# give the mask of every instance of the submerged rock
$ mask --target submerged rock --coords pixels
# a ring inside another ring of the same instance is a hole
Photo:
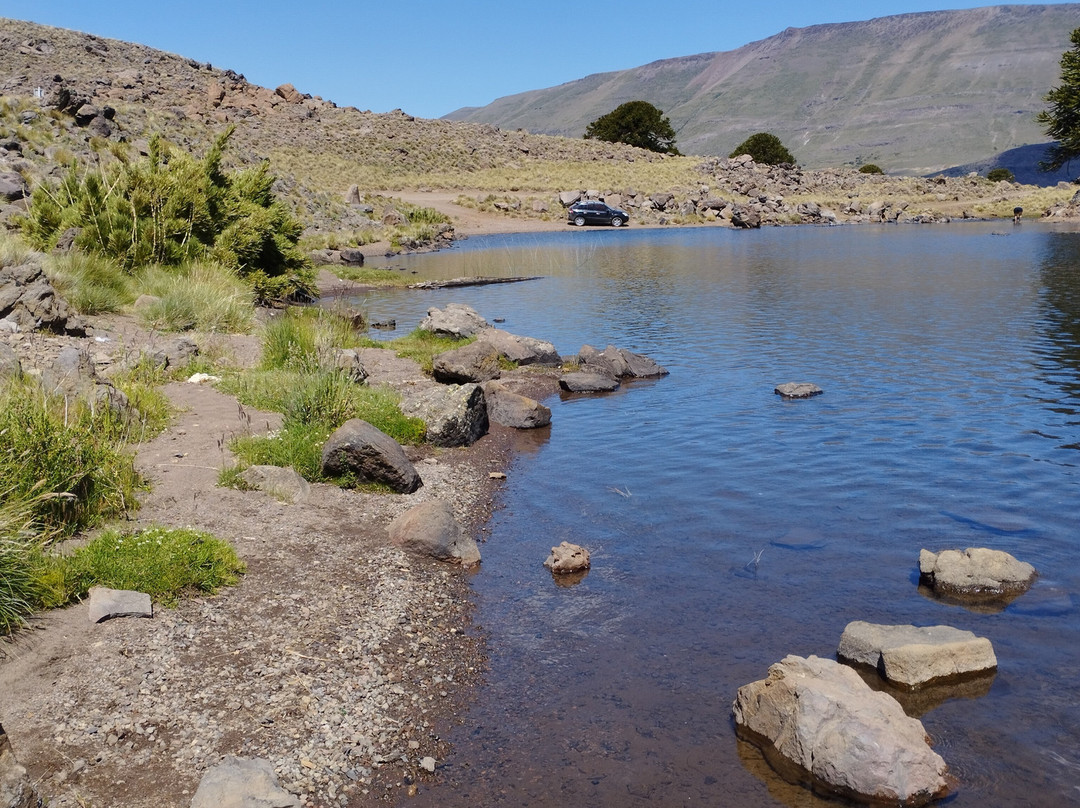
[[[551,553],[545,561],[544,566],[550,569],[552,573],[560,574],[580,572],[590,568],[591,560],[588,550],[578,545],[563,541],[559,546],[551,548]]]
[[[740,687],[732,709],[739,735],[761,747],[770,764],[786,777],[844,797],[893,805],[922,806],[946,794],[946,762],[931,749],[921,722],[906,715],[892,696],[872,690],[854,670],[829,659],[791,655],[770,667],[768,678]]]
[[[946,626],[917,627],[910,625],[881,625],[853,620],[844,630],[837,653],[839,658],[875,668],[889,682],[910,688],[916,688],[931,683],[993,671],[998,665],[990,640],[968,631]]]
[[[822,394],[824,390],[815,384],[807,382],[790,382],[777,385],[774,391],[777,394],[786,399],[798,399],[807,398]]]
[[[610,392],[620,388],[620,382],[614,377],[604,373],[587,371],[577,371],[562,375],[559,380],[560,389],[570,392]]]

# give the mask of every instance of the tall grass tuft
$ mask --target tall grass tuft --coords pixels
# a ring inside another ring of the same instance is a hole
[[[135,300],[132,278],[113,260],[100,255],[72,251],[63,255],[54,257],[47,263],[46,272],[58,293],[80,313],[89,315],[118,311]]]
[[[431,332],[421,329],[416,329],[407,335],[390,342],[387,346],[394,349],[399,357],[408,358],[417,362],[426,373],[431,374],[433,367],[433,360],[435,356],[446,351],[469,344],[475,341],[475,337],[471,338],[459,339],[438,336]]]
[[[24,624],[24,618],[38,606],[42,598],[42,589],[37,573],[40,568],[44,538],[36,529],[34,515],[33,498],[20,496],[10,488],[0,493],[0,634],[7,634]]]
[[[150,327],[168,331],[196,330],[213,333],[247,333],[251,328],[254,318],[254,299],[251,287],[225,266],[208,261],[194,261],[178,267],[167,268],[157,265],[145,268],[137,276],[135,284],[138,291],[160,299],[139,310],[139,317]]]
[[[350,320],[335,312],[327,309],[306,307],[289,309],[265,325],[261,367],[263,370],[284,369],[303,371],[315,371],[326,361],[333,348],[355,348],[368,344],[368,340],[356,331]]]

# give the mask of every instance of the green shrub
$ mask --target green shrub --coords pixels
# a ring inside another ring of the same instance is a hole
[[[613,110],[588,124],[584,135],[585,139],[593,139],[616,143],[622,143],[656,152],[678,155],[679,152],[675,145],[676,134],[669,120],[662,111],[650,103],[642,100],[625,102]]]
[[[159,330],[176,331],[195,330],[212,333],[245,333],[251,330],[254,319],[254,295],[251,287],[223,265],[208,261],[193,261],[174,268],[157,265],[142,268],[134,281],[140,294],[148,294],[160,299],[138,310],[139,319],[148,326]]]
[[[149,594],[155,602],[173,607],[185,592],[215,594],[222,586],[235,585],[246,567],[229,544],[206,533],[189,528],[172,529],[154,526],[134,533],[108,530],[69,556],[52,556],[43,560],[38,574],[46,591],[46,606],[57,606],[85,596],[93,585],[133,590]]]
[[[354,348],[370,343],[365,337],[358,333],[349,319],[336,311],[315,307],[294,307],[269,321],[264,328],[263,351],[261,369],[278,369],[315,370],[333,348]]]
[[[794,157],[783,144],[777,136],[767,132],[761,132],[750,136],[728,155],[731,159],[748,153],[757,163],[769,165],[792,164],[796,162]]]
[[[1012,171],[1006,168],[998,167],[990,170],[987,174],[987,179],[993,182],[999,182],[1003,181],[1008,182],[1015,182],[1015,177]]]
[[[878,166],[872,163],[866,163],[858,168],[859,173],[881,175],[885,172]]]
[[[42,587],[39,581],[38,572],[41,562],[44,539],[35,528],[33,499],[18,495],[12,488],[0,493],[0,635],[9,633],[23,624],[25,616],[32,612],[42,600]]]
[[[89,315],[118,311],[136,298],[131,276],[125,273],[116,261],[103,255],[73,251],[54,257],[46,264],[46,272],[58,293],[80,313]]]
[[[428,330],[416,329],[407,335],[389,342],[386,346],[395,350],[399,357],[412,359],[417,362],[426,373],[431,374],[433,367],[433,360],[435,356],[446,351],[469,344],[476,338],[457,339],[438,336]]]
[[[136,505],[134,494],[142,485],[131,458],[120,449],[118,442],[130,433],[130,424],[117,418],[105,406],[93,409],[77,400],[69,401],[46,394],[29,382],[10,382],[0,393],[0,477],[8,488],[7,495],[11,500],[32,501],[31,515],[36,523],[65,535],[121,515]]]
[[[148,157],[131,161],[123,152],[116,161],[94,169],[82,169],[74,162],[57,185],[40,184],[32,195],[30,209],[22,221],[23,233],[37,249],[50,250],[68,228],[78,228],[75,244],[79,249],[115,259],[127,273],[148,264],[176,265],[206,256],[248,280],[260,301],[311,297],[314,292],[314,273],[298,244],[302,226],[272,192],[273,178],[266,164],[229,175],[222,168],[222,156],[234,127],[221,134],[201,161],[171,146],[157,136],[151,137]]]

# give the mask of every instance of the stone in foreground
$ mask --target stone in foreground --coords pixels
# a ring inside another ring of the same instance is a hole
[[[296,502],[307,498],[310,494],[310,484],[293,469],[284,467],[265,465],[256,465],[246,468],[240,475],[246,484],[257,490],[263,491],[275,497],[288,502]]]
[[[872,690],[853,669],[824,658],[789,656],[770,667],[768,678],[740,687],[732,709],[739,735],[759,746],[772,766],[785,776],[824,791],[858,801],[919,807],[943,796],[948,788],[945,761],[931,749],[921,721],[907,716],[892,696]]]
[[[823,389],[815,384],[807,382],[789,382],[777,385],[774,392],[785,399],[798,399],[809,398],[823,393]]]
[[[430,501],[416,506],[395,519],[387,528],[391,542],[409,551],[441,560],[459,563],[465,567],[473,566],[482,560],[475,541],[465,533],[455,519],[452,507],[447,503],[439,501]]]
[[[89,591],[89,620],[94,623],[99,623],[109,619],[125,617],[150,618],[153,614],[151,599],[149,594],[128,590],[118,590],[105,587],[92,587]]]
[[[191,801],[191,808],[301,808],[300,800],[280,787],[270,761],[265,759],[245,759],[226,755],[223,760],[205,773]]]
[[[336,430],[324,444],[321,461],[321,467],[324,474],[333,477],[353,474],[358,481],[385,484],[397,493],[413,493],[423,485],[422,480],[400,445],[392,438],[362,419],[351,419]]]
[[[590,568],[590,555],[588,550],[578,545],[563,541],[559,546],[551,548],[551,553],[545,561],[544,566],[550,569],[552,573],[559,574],[579,572]]]
[[[837,653],[840,658],[875,668],[887,681],[909,688],[916,688],[928,684],[993,671],[998,665],[990,640],[966,631],[947,626],[918,627],[910,625],[880,625],[856,620],[847,625],[842,635]]]
[[[473,444],[487,433],[489,425],[487,407],[483,389],[477,384],[470,383],[462,385],[440,385],[417,393],[405,399],[400,407],[405,415],[421,418],[426,424],[428,442],[436,446],[445,447],[467,446]]]
[[[970,548],[963,550],[946,550],[936,553],[924,549],[919,552],[920,582],[930,587],[936,594],[963,600],[979,601],[1009,599],[1025,592],[1032,584],[1036,576],[1036,571],[1033,565],[1020,561],[1007,552],[983,548]]]
[[[487,406],[489,420],[504,426],[519,429],[531,429],[549,425],[551,421],[551,410],[545,405],[531,398],[513,392],[504,385],[490,380],[483,385]]]
[[[0,808],[31,808],[40,804],[32,787],[25,768],[19,764],[11,747],[9,739],[2,726],[0,726]]]

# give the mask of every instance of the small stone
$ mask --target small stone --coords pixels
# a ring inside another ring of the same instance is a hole
[[[420,767],[426,771],[433,773],[436,769],[436,760],[432,757],[428,756],[421,759],[420,763]]]
[[[776,386],[774,392],[785,399],[798,399],[807,398],[822,394],[824,390],[815,384],[807,382],[788,382]]]

